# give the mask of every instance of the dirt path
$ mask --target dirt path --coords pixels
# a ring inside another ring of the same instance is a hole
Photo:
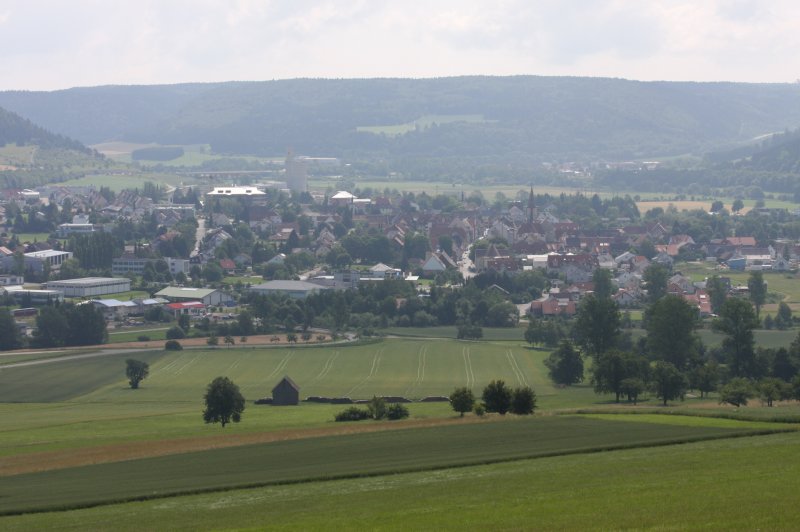
[[[55,350],[51,349],[34,350],[30,349],[10,351],[2,354],[0,356],[10,356],[61,353],[65,356],[54,356],[46,358],[2,364],[2,369],[56,363],[71,360],[131,353],[147,350],[163,350],[165,341],[138,342],[125,342],[88,346],[73,347]],[[236,343],[233,347],[243,348],[269,345],[290,346],[285,334],[280,335],[257,335],[247,337],[247,342],[241,342],[239,337],[235,337]],[[208,347],[207,338],[186,338],[179,341],[183,347]],[[231,348],[224,343],[224,339],[219,339],[219,345],[215,348],[223,350]],[[315,333],[308,345],[320,343],[315,339],[319,333]],[[331,342],[326,334],[326,341],[328,345],[335,345],[342,342]],[[307,343],[301,340],[292,345],[304,345]],[[75,354],[68,354],[73,351],[82,351]],[[86,350],[96,350],[87,353]]]
[[[9,456],[0,458],[0,477],[74,467],[215,449],[271,442],[384,431],[447,425],[498,422],[504,419],[499,416],[487,416],[479,418],[471,416],[463,418],[444,418],[411,420],[388,422],[369,422],[303,429],[289,429],[259,433],[227,435],[222,428],[219,435],[204,437],[150,441],[140,441],[75,449],[70,449]]]

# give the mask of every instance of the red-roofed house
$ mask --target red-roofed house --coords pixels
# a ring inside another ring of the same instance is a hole
[[[199,301],[190,301],[186,302],[179,302],[166,304],[164,308],[169,312],[173,314],[176,319],[181,315],[200,316],[204,314],[206,310],[206,305]]]

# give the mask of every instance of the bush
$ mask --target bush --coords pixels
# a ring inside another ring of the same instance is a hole
[[[150,337],[146,335],[141,335],[137,337],[137,341],[143,342],[150,341]]]
[[[183,349],[181,344],[176,340],[167,340],[165,343],[165,350],[172,351],[179,351]]]
[[[522,415],[527,415],[532,414],[536,406],[536,394],[530,387],[527,386],[515,389],[512,394],[511,406],[510,410],[513,414]]]
[[[358,421],[363,420],[368,418],[369,414],[366,410],[355,407],[350,407],[335,415],[335,422]]]
[[[369,402],[367,406],[369,414],[373,419],[378,420],[382,419],[387,416],[387,412],[386,401],[381,397],[374,396]]]
[[[390,420],[395,420],[404,419],[409,417],[409,409],[402,404],[396,403],[389,406],[386,413],[386,417]]]
[[[177,326],[174,326],[167,330],[166,334],[166,338],[172,340],[182,339],[185,338],[185,331],[181,328]]]
[[[483,405],[480,404],[476,404],[473,410],[473,411],[477,416],[481,417],[485,415],[486,411]]]

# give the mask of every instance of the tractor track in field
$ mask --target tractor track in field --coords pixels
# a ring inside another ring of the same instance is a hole
[[[470,354],[470,348],[466,346],[462,348],[462,355],[464,362],[465,366],[466,382],[466,388],[472,388],[475,384],[475,378],[473,370],[472,365]]]
[[[15,475],[107,463],[210,450],[248,445],[331,436],[337,436],[448,425],[502,422],[506,420],[498,416],[478,417],[418,419],[400,421],[374,422],[367,425],[353,425],[299,429],[287,429],[275,431],[233,435],[227,434],[190,438],[148,441],[137,441],[80,448],[59,450],[0,457],[0,477],[10,477]]]
[[[414,389],[422,385],[425,377],[425,371],[427,360],[428,345],[423,343],[418,352],[418,361],[417,374],[415,380],[409,385],[404,394],[404,396],[408,397]]]
[[[385,347],[382,347],[376,351],[373,357],[370,372],[367,376],[349,390],[345,395],[346,397],[350,397],[357,391],[365,386],[373,377],[377,376]]]
[[[265,379],[267,381],[276,377],[279,373],[285,369],[289,362],[295,355],[295,350],[290,350],[278,364],[275,368]]]
[[[325,378],[330,372],[334,365],[334,364],[340,353],[341,352],[337,350],[327,358],[324,365],[319,374],[312,379],[309,384],[315,383]]]
[[[528,383],[524,373],[519,366],[518,362],[511,349],[506,350],[506,356],[508,360],[512,370],[520,386],[528,386]]]

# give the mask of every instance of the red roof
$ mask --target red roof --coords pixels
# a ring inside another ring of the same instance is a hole
[[[180,309],[189,308],[205,308],[205,305],[200,301],[189,301],[187,302],[182,302],[170,303],[165,306],[169,308],[176,310]]]

